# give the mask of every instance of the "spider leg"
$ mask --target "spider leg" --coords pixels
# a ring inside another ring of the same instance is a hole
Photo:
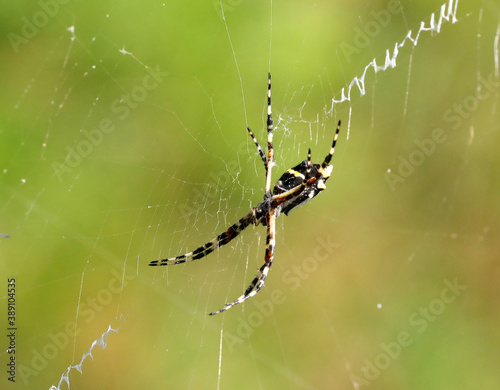
[[[247,129],[250,136],[254,142],[257,148],[259,154],[261,158],[264,163],[264,166],[267,174],[268,165],[267,160],[265,154],[260,145],[254,134],[251,129],[247,126]]]
[[[335,148],[339,133],[341,124],[341,122],[339,119],[338,124],[338,125],[335,132],[331,148],[328,155],[326,156],[324,161],[321,166],[318,170],[317,177],[322,176],[323,172],[327,167],[330,163],[335,150]]]
[[[331,148],[323,163],[319,166],[318,170],[314,176],[310,177],[311,168],[312,168],[310,148],[308,151],[306,175],[302,175],[303,179],[302,183],[294,187],[289,190],[273,196],[271,198],[271,207],[275,208],[299,195],[305,188],[316,185],[317,189],[322,190],[326,189],[326,182],[330,176],[332,171],[332,165],[330,165],[331,160],[334,153],[336,144],[338,137],[341,122],[339,120],[334,136]]]
[[[264,285],[266,277],[274,259],[275,237],[275,220],[276,218],[275,209],[271,207],[268,211],[266,224],[267,228],[265,263],[261,267],[250,285],[242,295],[232,303],[227,303],[225,307],[217,311],[210,313],[211,316],[225,311],[235,306],[256,295]],[[271,104],[271,74],[268,72],[268,89],[267,94],[268,106],[267,121],[268,147],[265,194],[263,203],[267,204],[272,199],[271,188],[271,184],[272,170],[274,162],[273,135],[273,124]],[[251,136],[254,134],[248,129]],[[258,145],[255,139],[256,146]]]
[[[268,147],[267,166],[268,166],[266,178],[265,196],[270,197],[271,193],[271,183],[272,169],[274,162],[273,136],[273,124],[271,104],[271,75],[272,74],[268,73],[268,89],[267,94],[268,102],[267,125],[268,143]]]
[[[255,223],[256,219],[255,208],[254,208],[237,222],[231,226],[225,231],[207,243],[188,253],[174,257],[159,260],[151,261],[148,266],[164,266],[184,263],[200,259],[211,253],[220,246],[225,245],[231,241],[236,237],[247,227],[252,223]]]
[[[270,212],[267,224],[267,234],[266,245],[265,262],[259,270],[249,286],[241,296],[231,303],[226,303],[225,307],[217,311],[210,313],[210,315],[214,315],[226,311],[239,304],[256,295],[262,288],[264,286],[267,275],[272,265],[274,259],[275,245],[275,221],[276,217],[274,212]]]

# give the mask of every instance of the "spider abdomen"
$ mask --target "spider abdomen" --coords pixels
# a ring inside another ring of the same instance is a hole
[[[280,178],[275,185],[273,191],[273,195],[278,195],[291,190],[301,185],[305,181],[315,180],[310,185],[306,187],[296,196],[289,200],[284,202],[281,206],[281,211],[287,215],[294,209],[305,204],[320,193],[325,188],[324,184],[327,178],[320,174],[320,178],[317,178],[318,171],[321,167],[320,164],[311,164],[309,165],[306,159],[296,166],[286,171]]]

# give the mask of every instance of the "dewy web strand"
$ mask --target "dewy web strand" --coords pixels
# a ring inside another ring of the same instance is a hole
[[[423,20],[418,31],[414,37],[411,29],[402,41],[395,44],[392,54],[388,48],[386,51],[385,61],[383,65],[378,65],[375,58],[366,66],[361,76],[353,79],[348,86],[346,95],[346,87],[343,87],[340,93],[340,99],[332,98],[332,106],[328,112],[331,116],[335,104],[347,101],[351,101],[351,91],[356,85],[362,97],[366,93],[365,86],[365,78],[369,69],[373,68],[374,72],[385,71],[390,68],[396,68],[396,62],[400,49],[404,47],[407,41],[410,41],[415,47],[418,43],[421,32],[431,32],[440,33],[442,25],[445,21],[453,23],[459,22],[456,17],[458,0],[450,0],[441,6],[438,20],[436,21],[435,13],[431,14],[428,27]]]

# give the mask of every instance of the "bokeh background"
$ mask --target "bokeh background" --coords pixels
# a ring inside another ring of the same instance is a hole
[[[456,389],[499,388],[499,272],[498,262],[499,222],[499,67],[500,5],[497,1],[452,1],[457,21],[439,19],[442,1],[224,1],[98,2],[44,0],[3,3],[1,16],[0,215],[1,325],[7,334],[7,278],[16,278],[16,383],[9,383],[5,367],[9,354],[2,353],[2,388],[39,389],[55,387],[78,389],[359,389]],[[207,316],[243,292],[264,260],[265,228],[249,228],[238,239],[202,261],[163,269],[148,267],[149,261],[190,251],[223,231],[263,198],[264,170],[244,126],[249,125],[264,145],[267,71],[272,70],[276,158],[274,177],[303,160],[310,146],[316,163],[328,152],[337,119],[344,121],[327,190],[306,206],[278,219],[276,258],[265,287],[255,298],[219,316]],[[374,58],[381,67],[403,41],[394,62],[384,73],[365,69]],[[363,76],[364,94],[354,85],[348,101],[334,104],[353,80]],[[404,39],[410,29],[415,39],[422,22],[429,29],[433,13],[434,31],[421,31],[416,45]],[[7,348],[7,337],[1,338],[2,352]]]

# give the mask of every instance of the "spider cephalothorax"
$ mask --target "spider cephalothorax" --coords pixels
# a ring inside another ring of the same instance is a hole
[[[338,123],[330,150],[322,164],[312,164],[311,159],[311,152],[309,148],[307,159],[284,173],[276,183],[271,194],[271,178],[274,161],[273,140],[273,124],[271,106],[271,76],[269,72],[268,79],[268,89],[267,93],[268,101],[267,127],[268,141],[268,152],[266,156],[255,136],[249,127],[247,127],[248,132],[255,144],[266,169],[266,182],[264,200],[252,209],[236,223],[207,243],[191,252],[178,256],[150,262],[149,266],[163,266],[183,263],[203,258],[219,247],[228,243],[241,233],[245,228],[252,224],[256,226],[261,224],[267,227],[265,262],[260,268],[257,274],[249,286],[242,295],[233,302],[227,303],[225,307],[209,314],[213,315],[225,311],[257,294],[264,285],[269,270],[274,260],[275,242],[275,221],[282,211],[286,216],[294,209],[305,204],[326,188],[325,184],[331,175],[332,171],[331,159],[333,155],[340,128],[340,120]]]

